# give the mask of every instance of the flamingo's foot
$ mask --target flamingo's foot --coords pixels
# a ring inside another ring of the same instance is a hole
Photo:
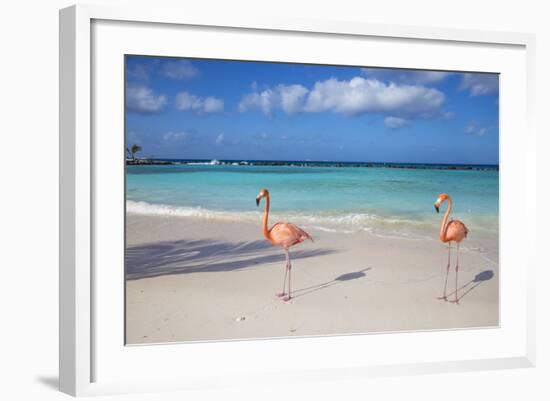
[[[458,305],[459,305],[459,300],[457,299],[449,302],[454,303]]]
[[[448,300],[448,299],[446,295],[439,297],[436,298],[439,300],[449,301]]]
[[[291,300],[292,298],[292,297],[288,295],[284,297],[283,300],[285,302],[287,302]]]
[[[276,296],[280,298],[285,297],[283,296],[288,295],[284,292],[280,292],[282,293],[277,293]]]

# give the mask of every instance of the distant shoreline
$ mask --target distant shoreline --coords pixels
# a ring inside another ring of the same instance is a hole
[[[499,171],[499,165],[469,164],[455,164],[407,163],[385,162],[351,162],[329,161],[276,161],[254,160],[219,160],[197,159],[166,159],[140,158],[134,160],[130,159],[126,159],[126,166],[147,166],[194,165],[210,165],[243,166],[272,166],[301,167],[345,167],[368,168],[418,169],[431,170],[464,170],[487,171]]]

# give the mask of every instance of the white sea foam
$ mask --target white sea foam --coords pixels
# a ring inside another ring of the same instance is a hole
[[[192,217],[207,219],[211,219],[237,221],[245,219],[248,221],[257,221],[257,212],[239,212],[221,211],[201,208],[199,207],[190,207],[176,206],[161,204],[154,204],[142,201],[136,201],[128,200],[126,203],[126,211],[130,214],[157,216]]]
[[[436,229],[434,225],[425,222],[406,219],[389,218],[367,213],[350,213],[329,211],[321,212],[302,212],[274,213],[270,214],[270,222],[288,221],[301,225],[305,228],[311,228],[326,232],[337,232],[347,234],[359,232],[368,232],[380,235],[382,234],[410,238],[426,237],[426,232]],[[127,213],[131,214],[157,216],[188,217],[212,220],[229,221],[239,221],[251,223],[260,223],[264,210],[244,211],[230,211],[206,209],[199,207],[189,207],[147,203],[149,202],[128,200],[126,204]]]
[[[334,233],[340,233],[351,234],[357,231],[355,230],[351,230],[339,229],[331,228],[320,226],[312,226],[314,229],[325,232]]]
[[[219,161],[214,159],[208,162],[185,162],[186,165],[218,165],[223,164]]]
[[[270,213],[270,223],[272,224],[278,221],[285,221],[294,223],[307,230],[316,230],[331,233],[351,234],[361,232],[367,232],[373,235],[386,238],[397,238],[413,240],[424,240],[428,239],[437,240],[436,234],[439,229],[439,220],[428,222],[424,220],[419,220],[391,217],[385,217],[374,214],[364,213],[350,213],[334,211],[321,211],[299,212],[292,212]],[[139,215],[197,218],[207,220],[241,222],[256,224],[260,224],[262,220],[263,210],[239,211],[216,210],[197,207],[187,207],[128,200],[126,204],[127,213]],[[469,227],[472,232],[477,234],[484,233],[491,235],[497,234],[499,229],[487,228],[482,220],[479,225],[472,221]]]

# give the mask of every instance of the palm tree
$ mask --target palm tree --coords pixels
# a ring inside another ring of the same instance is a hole
[[[135,154],[141,151],[142,149],[142,147],[136,144],[134,144],[130,147],[132,148],[126,148],[127,153],[128,153],[131,155],[132,161],[135,161]]]

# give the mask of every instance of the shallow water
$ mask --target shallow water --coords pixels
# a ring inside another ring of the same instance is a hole
[[[272,221],[286,220],[331,231],[352,232],[360,230],[409,236],[423,236],[439,226],[441,216],[435,213],[433,205],[439,193],[448,192],[453,198],[453,217],[464,221],[469,228],[479,233],[498,234],[498,214],[499,174],[497,169],[456,170],[445,168],[410,168],[309,166],[284,165],[280,166],[183,164],[162,166],[127,166],[127,212],[140,214],[194,216],[203,218],[239,220],[258,222],[264,207],[256,208],[255,198],[261,188],[268,188],[271,195]]]

